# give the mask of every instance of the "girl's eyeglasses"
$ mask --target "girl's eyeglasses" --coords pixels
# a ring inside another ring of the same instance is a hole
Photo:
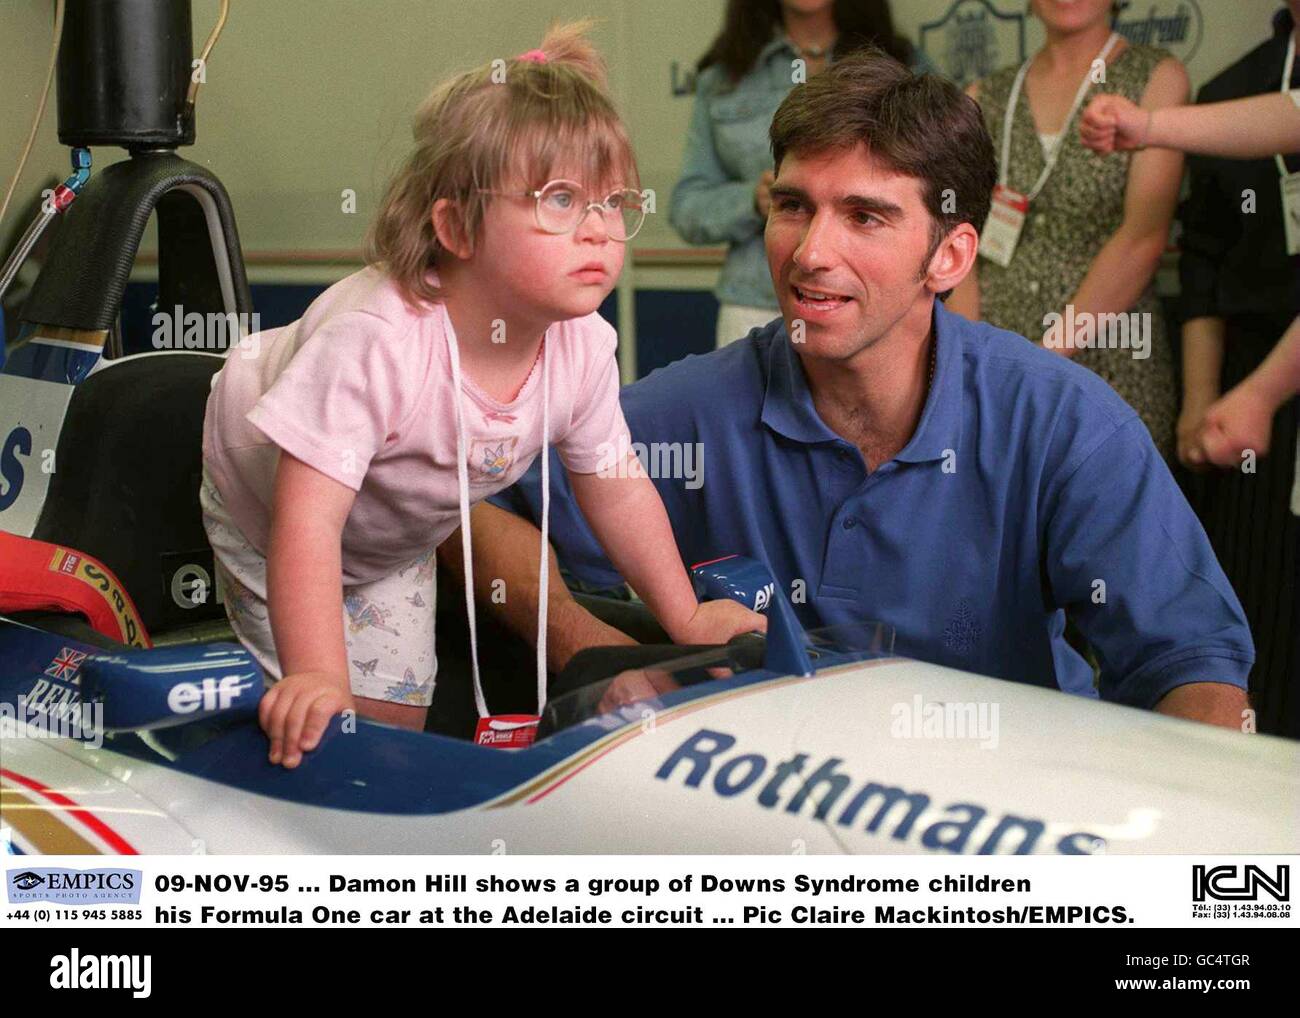
[[[591,210],[597,210],[603,217],[608,236],[614,241],[625,242],[633,238],[644,222],[646,216],[642,193],[633,189],[621,189],[610,192],[601,202],[589,201],[585,190],[578,184],[565,180],[552,180],[541,189],[521,192],[507,192],[479,189],[479,193],[511,197],[532,198],[535,202],[535,216],[538,226],[548,234],[561,235],[575,232]]]

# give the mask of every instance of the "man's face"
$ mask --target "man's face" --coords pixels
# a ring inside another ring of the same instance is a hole
[[[765,236],[770,271],[787,329],[801,354],[834,360],[848,359],[886,335],[909,312],[933,295],[921,277],[931,238],[931,218],[922,201],[922,181],[886,168],[859,146],[853,149],[807,155],[785,154],[772,189],[772,200]]]

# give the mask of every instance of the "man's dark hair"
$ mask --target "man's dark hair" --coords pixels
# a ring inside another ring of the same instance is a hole
[[[915,74],[874,46],[845,57],[792,91],[778,108],[770,128],[770,141],[777,170],[787,152],[808,155],[865,145],[872,156],[896,172],[922,180],[922,199],[931,217],[931,243],[926,263],[949,232],[965,221],[981,232],[989,211],[997,173],[993,144],[978,105],[952,82],[933,74]]]

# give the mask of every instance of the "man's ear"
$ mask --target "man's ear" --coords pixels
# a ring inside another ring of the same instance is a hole
[[[962,223],[952,229],[940,243],[931,257],[925,277],[926,287],[934,293],[939,294],[952,290],[973,270],[978,255],[979,235],[970,223]]]
[[[463,212],[457,203],[447,198],[439,198],[434,204],[431,213],[431,223],[439,244],[452,255],[462,260],[468,259],[473,254],[473,246],[465,228]]]

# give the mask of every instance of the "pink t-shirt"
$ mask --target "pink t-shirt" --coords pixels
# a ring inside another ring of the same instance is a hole
[[[342,533],[342,579],[348,586],[385,577],[444,540],[459,527],[455,395],[446,336],[453,328],[442,304],[419,315],[407,307],[390,278],[369,267],[330,286],[292,325],[263,331],[232,350],[213,381],[204,419],[204,461],[234,520],[250,543],[265,556],[268,550],[274,480],[281,449],[358,492]],[[543,341],[549,376],[549,439],[570,471],[592,474],[630,440],[620,406],[615,330],[595,313],[552,325]],[[475,503],[515,483],[542,449],[541,357],[513,403],[501,404],[464,376],[463,387],[470,502]]]

